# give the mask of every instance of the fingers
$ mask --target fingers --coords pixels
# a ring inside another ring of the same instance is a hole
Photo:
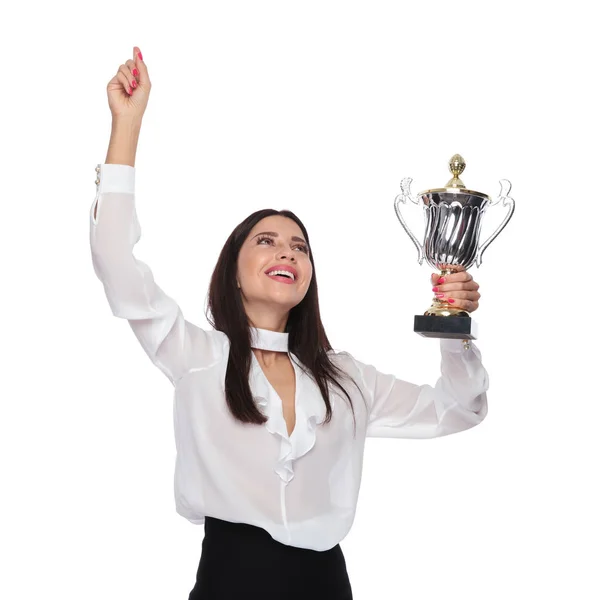
[[[139,71],[138,82],[141,86],[150,87],[151,83],[149,77],[147,68],[142,56],[141,50],[137,46],[133,46],[133,60],[135,68]]]
[[[478,292],[479,286],[476,284],[472,285],[464,284],[461,288],[460,284],[449,284],[448,286],[442,285],[434,286],[431,290],[435,292],[436,297],[441,298],[467,299],[477,301],[481,298],[481,294]]]
[[[440,284],[439,280],[437,285],[432,287],[437,288],[431,291],[438,292],[449,292],[458,290],[477,291],[480,285],[473,281],[454,283],[448,283]]]
[[[472,275],[468,271],[462,270],[463,271],[458,271],[450,274],[443,277],[445,283],[450,283],[472,281],[473,279]]]
[[[126,92],[131,96],[133,92],[141,83],[144,78],[141,68],[138,68],[138,63],[142,63],[144,72],[147,78],[147,70],[144,63],[142,61],[138,56],[136,60],[130,59],[120,66],[117,76],[118,79],[123,86]]]
[[[481,296],[479,292],[479,285],[474,281],[472,276],[466,270],[462,270],[442,277],[434,273],[431,278],[433,285],[432,290],[437,298],[447,301],[455,307],[471,312],[478,309]]]
[[[128,77],[122,69],[120,68],[116,76],[119,82],[123,87],[128,95],[132,95],[133,91],[129,81]]]
[[[479,285],[474,281],[472,276],[467,271],[462,271],[443,276],[434,273],[431,278],[432,283],[433,285],[447,290],[456,289],[478,289]]]
[[[132,64],[127,64],[133,61],[127,61],[127,63],[121,65],[118,72],[118,79],[123,85],[128,94],[131,95],[134,89],[139,86],[135,76],[134,76],[132,72]]]
[[[462,270],[446,275],[442,276],[437,273],[432,273],[431,280],[434,285],[438,283],[439,279],[443,278],[444,281],[440,283],[446,283],[451,282],[451,283],[468,281],[472,281],[473,279],[472,275],[463,269]]]
[[[463,299],[467,299],[473,301],[479,301],[481,297],[480,293],[476,291],[460,290],[449,292],[436,292],[435,296],[441,299],[447,299],[451,298],[455,300]]]
[[[456,298],[451,298],[447,300],[452,306],[456,308],[460,308],[468,312],[472,312],[478,309],[479,305],[478,301],[466,299]]]
[[[130,79],[132,88],[135,89],[139,84],[140,71],[137,68],[134,61],[130,59],[126,61],[125,65],[129,70],[131,74]]]
[[[479,307],[479,300],[481,296],[478,292],[468,291],[457,291],[444,294],[445,293],[436,293],[435,297],[442,301],[446,301],[454,307],[463,309],[471,313]]]

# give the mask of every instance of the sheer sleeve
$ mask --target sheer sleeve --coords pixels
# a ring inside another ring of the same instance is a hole
[[[382,373],[372,366],[353,359],[359,371],[370,402],[370,409],[366,437],[409,438],[429,438],[440,437],[468,429],[480,423],[487,414],[487,404],[488,374],[482,363],[480,350],[471,342],[470,349],[465,350],[460,340],[441,339],[440,343],[441,359],[441,373],[435,385],[411,383],[397,378],[393,375]]]
[[[168,378],[173,384],[193,366],[207,366],[218,358],[218,348],[209,333],[185,320],[178,304],[155,283],[152,272],[148,266],[133,255],[133,248],[142,235],[136,212],[134,188],[135,178],[135,168],[128,165],[114,164],[100,164],[98,169],[97,192],[90,211],[90,240],[92,260],[95,273],[102,283],[113,315],[120,318],[127,319],[135,335],[149,358]]]

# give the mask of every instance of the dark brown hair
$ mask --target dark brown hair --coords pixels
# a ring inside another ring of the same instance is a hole
[[[264,424],[268,419],[259,410],[253,399],[249,383],[249,375],[251,363],[251,326],[245,311],[240,291],[237,287],[237,263],[240,250],[252,229],[263,218],[275,215],[290,218],[298,224],[310,249],[310,240],[304,225],[293,212],[286,210],[263,209],[252,213],[233,230],[222,249],[211,278],[208,296],[208,310],[213,315],[206,314],[208,322],[216,329],[226,334],[230,341],[230,350],[225,379],[225,393],[228,406],[234,418],[244,423]],[[325,424],[331,421],[332,412],[327,381],[337,386],[347,397],[352,411],[356,431],[356,419],[351,398],[335,376],[348,374],[331,362],[327,352],[332,350],[320,317],[316,271],[313,254],[310,250],[309,255],[313,270],[311,282],[304,299],[290,310],[285,330],[289,334],[288,350],[298,358],[319,387],[326,406]]]

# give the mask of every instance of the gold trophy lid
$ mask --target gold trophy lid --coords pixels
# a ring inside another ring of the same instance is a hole
[[[489,199],[488,195],[483,193],[471,190],[465,188],[465,185],[459,176],[462,174],[466,167],[466,163],[463,157],[459,154],[454,154],[449,161],[448,165],[449,169],[453,176],[446,184],[446,187],[442,188],[429,189],[419,193],[419,196],[434,193],[443,193],[466,194],[478,196]]]

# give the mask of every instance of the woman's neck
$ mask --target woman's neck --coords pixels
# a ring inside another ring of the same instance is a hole
[[[280,351],[275,351],[252,348],[252,350],[260,364],[264,365],[264,366],[269,368],[283,361],[288,360],[288,353]]]

